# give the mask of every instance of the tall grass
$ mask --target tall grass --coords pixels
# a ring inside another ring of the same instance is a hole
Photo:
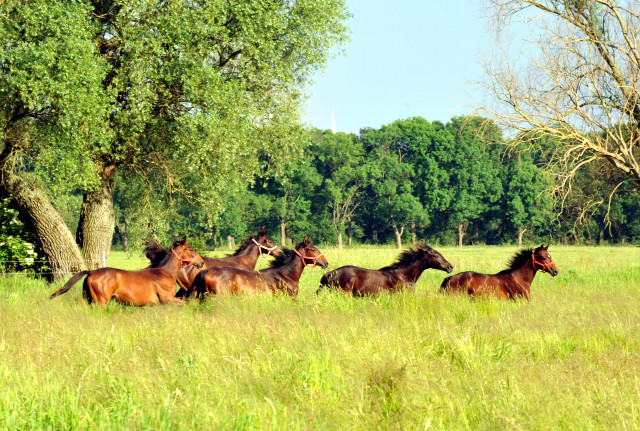
[[[629,247],[550,247],[560,273],[556,278],[539,273],[532,285],[532,302],[509,302],[442,295],[437,291],[445,273],[428,269],[419,280],[416,291],[359,300],[336,293],[315,294],[323,269],[304,269],[298,299],[281,296],[214,297],[201,304],[194,301],[183,307],[165,306],[134,308],[113,303],[104,308],[84,304],[80,285],[51,302],[47,296],[58,287],[18,276],[0,278],[0,429],[214,429],[259,430],[461,429],[640,429],[640,292],[640,249]],[[516,250],[508,247],[437,248],[457,269],[496,272]],[[360,247],[341,250],[321,247],[334,268],[348,263],[375,269],[393,262],[398,250],[381,247]],[[109,265],[132,269],[147,266],[142,257],[113,253]]]

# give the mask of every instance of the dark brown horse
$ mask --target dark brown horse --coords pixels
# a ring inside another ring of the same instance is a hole
[[[534,249],[525,249],[518,252],[514,255],[509,263],[509,268],[496,274],[484,274],[473,272],[464,272],[445,278],[441,285],[442,291],[461,292],[474,296],[483,295],[491,295],[506,299],[513,299],[524,297],[530,301],[530,286],[538,270],[550,273],[553,277],[559,273],[548,251],[548,246],[541,246]]]
[[[269,292],[284,291],[293,297],[298,295],[298,283],[304,268],[310,265],[314,267],[318,264],[325,269],[330,263],[306,236],[303,241],[292,250],[286,248],[271,262],[270,267],[256,272],[223,266],[208,268],[198,273],[186,296],[191,297],[197,294],[201,299],[206,293],[221,294],[241,294],[247,292]]]
[[[273,253],[275,255],[281,252],[277,246],[267,233],[267,229],[263,228],[256,236],[247,238],[238,248],[234,253],[221,258],[202,257],[204,264],[202,269],[205,269],[216,266],[228,266],[250,271],[254,270],[260,256],[265,257]],[[177,281],[180,288],[176,296],[183,297],[186,291],[192,284],[197,274],[201,269],[193,266],[189,266],[179,270]],[[157,252],[151,249],[147,256],[153,264],[165,257],[163,251]]]
[[[65,293],[82,278],[86,276],[83,286],[83,296],[89,303],[96,302],[105,306],[113,298],[119,302],[131,305],[140,306],[162,303],[183,304],[182,299],[175,297],[177,274],[182,267],[194,265],[199,267],[203,266],[203,260],[193,248],[183,240],[175,241],[172,249],[163,249],[155,242],[150,243],[145,249],[146,253],[164,254],[165,258],[151,267],[136,271],[130,271],[111,268],[104,268],[82,271],[76,274],[60,289],[51,295],[50,299]]]
[[[354,266],[344,266],[325,274],[322,278],[320,287],[317,292],[318,293],[326,286],[332,288],[340,288],[345,292],[356,296],[375,295],[385,291],[393,291],[400,290],[405,287],[414,288],[417,280],[425,269],[432,268],[451,272],[453,267],[439,252],[427,245],[420,245],[415,249],[410,249],[402,252],[394,264],[377,270],[366,269]]]

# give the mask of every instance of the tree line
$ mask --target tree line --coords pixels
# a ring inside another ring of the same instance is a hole
[[[345,0],[297,0],[292,2],[145,0],[133,3],[123,0],[92,1],[35,0],[27,2],[0,2],[0,176],[1,218],[11,221],[0,234],[13,240],[21,222],[48,261],[53,278],[100,265],[114,238],[123,245],[150,236],[165,240],[184,233],[213,247],[244,237],[266,225],[284,243],[310,233],[318,243],[403,243],[420,240],[446,244],[487,244],[547,241],[572,243],[637,242],[640,131],[640,104],[637,32],[640,15],[634,2],[491,1],[492,9],[504,24],[530,9],[540,11],[542,33],[535,33],[532,66],[527,73],[518,73],[507,58],[487,65],[485,117],[457,117],[445,124],[414,117],[353,135],[306,129],[299,122],[305,84],[348,37],[348,13]],[[19,248],[35,252],[24,243]]]
[[[593,165],[581,171],[569,196],[563,200],[554,196],[558,178],[546,171],[553,153],[561,144],[532,133],[518,137],[519,148],[508,147],[499,126],[483,117],[467,116],[453,118],[447,124],[416,117],[396,121],[377,129],[367,128],[353,134],[314,129],[298,143],[299,151],[277,173],[266,170],[246,188],[227,188],[223,203],[224,209],[214,217],[194,203],[176,196],[170,205],[143,209],[139,206],[140,196],[130,182],[125,189],[116,191],[117,233],[116,243],[126,244],[129,236],[140,238],[150,235],[172,236],[185,233],[194,238],[199,238],[209,246],[223,246],[243,239],[265,226],[281,244],[288,245],[305,235],[311,235],[314,241],[342,245],[359,244],[394,244],[398,247],[418,241],[448,245],[493,244],[517,244],[539,242],[578,244],[626,243],[640,240],[640,206],[637,195],[620,188],[609,203],[609,195],[619,179],[605,164]]]

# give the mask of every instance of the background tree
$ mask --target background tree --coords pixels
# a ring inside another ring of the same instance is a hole
[[[486,216],[502,197],[503,192],[501,183],[498,174],[500,168],[501,158],[496,144],[501,142],[501,133],[494,123],[479,117],[455,117],[446,126],[454,138],[455,146],[449,166],[449,189],[452,196],[448,212],[449,224],[456,228],[458,235],[458,244],[461,248],[470,223],[477,222]]]
[[[402,239],[406,227],[415,224],[427,224],[428,216],[419,200],[413,193],[413,181],[415,174],[413,167],[410,163],[403,162],[401,157],[384,145],[380,145],[372,151],[377,163],[377,168],[374,172],[374,181],[371,187],[375,211],[387,220],[387,224],[392,228],[397,248],[402,248]]]
[[[514,21],[526,21],[529,27],[531,54],[526,62],[521,58],[515,62],[506,56],[486,64],[487,78],[485,87],[495,103],[482,110],[490,114],[508,131],[533,131],[553,138],[561,144],[548,165],[558,178],[557,183],[561,192],[566,194],[580,167],[596,161],[604,161],[620,172],[622,180],[631,179],[637,188],[640,184],[639,144],[640,100],[640,51],[639,46],[640,16],[638,3],[630,0],[566,1],[544,0],[489,0],[490,5],[501,30]]]
[[[1,32],[4,48],[0,62],[5,73],[1,74],[4,160],[14,160],[25,148],[16,149],[11,133],[26,122],[55,129],[37,135],[46,144],[55,130],[61,136],[50,146],[62,162],[75,156],[74,162],[61,165],[83,168],[89,178],[82,186],[84,197],[76,239],[91,267],[97,255],[109,250],[115,221],[113,198],[118,170],[129,176],[140,174],[165,181],[170,194],[180,193],[206,207],[209,212],[220,212],[220,193],[227,185],[247,184],[260,169],[259,159],[270,163],[289,156],[299,134],[297,125],[301,89],[312,72],[324,64],[329,48],[344,40],[346,12],[343,0],[272,2],[249,0],[232,3],[147,0],[135,3],[117,1],[79,2],[70,7],[66,1],[4,3],[0,6]],[[29,154],[39,164],[46,152],[33,150],[35,139],[28,140]],[[4,187],[14,195],[19,188],[7,181]],[[0,163],[0,168],[13,169],[16,163]],[[18,199],[24,208],[34,204]],[[84,162],[77,163],[80,153]]]
[[[346,225],[352,221],[355,212],[361,203],[364,189],[369,182],[370,174],[370,165],[366,162],[364,149],[360,140],[354,135],[350,135],[340,132],[334,134],[329,131],[320,132],[316,131],[316,143],[311,147],[315,157],[317,170],[324,179],[320,191],[326,202],[326,206],[331,212],[330,219],[337,236],[337,243],[339,248],[343,248],[343,235],[346,230]]]
[[[520,248],[523,243],[523,236],[527,230],[538,230],[548,228],[553,218],[553,201],[549,192],[554,185],[550,175],[532,163],[530,153],[517,152],[509,155],[499,173],[503,183],[504,193],[501,205],[504,224],[508,230],[515,233],[517,240],[517,244]]]

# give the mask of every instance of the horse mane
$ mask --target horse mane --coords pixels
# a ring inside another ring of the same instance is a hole
[[[410,264],[416,260],[419,256],[421,251],[434,251],[430,246],[424,244],[420,244],[415,248],[410,248],[402,252],[394,263],[388,266],[379,269],[379,271],[386,271],[396,269],[400,267],[404,267]]]
[[[163,247],[155,240],[150,239],[145,242],[144,252],[146,256],[151,262],[149,268],[158,268],[163,266],[166,262],[170,256],[171,250]]]
[[[525,264],[531,257],[532,253],[534,253],[536,249],[530,248],[526,249],[523,249],[515,253],[507,263],[508,268],[500,272],[499,274],[513,270],[518,268]]]
[[[269,268],[278,268],[286,265],[290,263],[293,258],[300,257],[296,254],[295,250],[304,244],[304,240],[296,245],[295,249],[289,249],[282,246],[282,253],[279,255],[273,255],[274,259],[269,263]]]
[[[148,268],[158,268],[164,266],[171,256],[171,249],[164,248],[156,241],[152,239],[148,239],[145,243],[144,253],[151,263]],[[184,245],[186,243],[186,239],[178,240],[174,241],[172,248],[175,248],[180,245]]]
[[[226,255],[226,257],[237,256],[243,252],[248,247],[252,244],[252,239],[255,237],[247,237],[242,243],[235,251]]]
[[[282,249],[282,253],[278,255],[273,255],[274,259],[270,262],[268,268],[279,268],[285,266],[290,263],[292,259],[298,257],[293,249],[283,248]]]

